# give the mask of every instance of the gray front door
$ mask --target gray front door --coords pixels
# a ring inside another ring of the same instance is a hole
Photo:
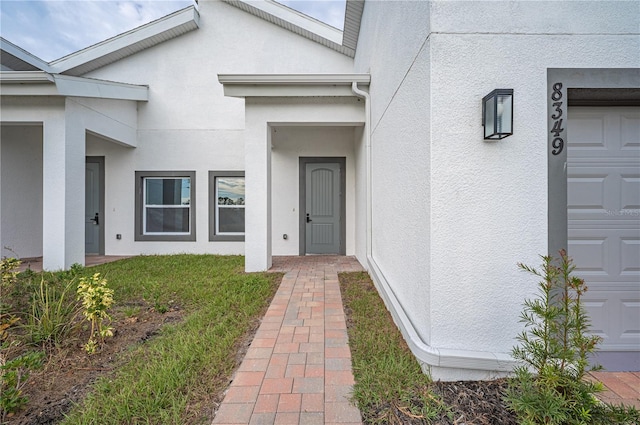
[[[85,186],[85,254],[103,254],[103,246],[102,240],[104,216],[102,218],[103,159],[99,158],[88,157],[86,161]]]
[[[305,254],[340,254],[341,248],[341,172],[339,163],[307,163],[305,171],[305,242]]]

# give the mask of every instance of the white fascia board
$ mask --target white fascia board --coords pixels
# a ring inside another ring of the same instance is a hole
[[[234,0],[230,1],[224,0],[230,3],[243,3],[273,17],[290,23],[301,29],[317,35],[336,44],[342,44],[342,31],[327,24],[272,0]],[[253,13],[260,17],[259,13]]]
[[[164,39],[160,37],[166,33],[170,33],[177,28],[186,25],[191,24],[193,30],[199,27],[199,14],[193,5],[186,8],[144,25],[59,59],[50,63],[51,70],[55,73],[62,73],[68,70],[79,67],[89,62],[103,58],[146,40],[152,40],[157,37],[159,43]]]
[[[53,83],[54,81],[53,76],[47,72],[41,71],[2,71],[0,74],[0,84],[18,84],[49,83]]]
[[[144,86],[113,82],[101,80],[45,73],[40,71],[26,71],[20,72],[10,71],[8,72],[0,72],[0,82],[2,86],[2,95],[25,96],[66,96],[143,101],[148,101],[148,87]]]
[[[63,75],[53,75],[59,95],[66,96],[127,100],[144,101],[148,101],[148,86],[134,85],[80,77],[75,77]]]
[[[235,97],[295,97],[318,96],[354,96],[351,86],[354,82],[365,85],[370,84],[370,75],[366,74],[218,74],[218,80],[224,87],[224,96]]]
[[[17,59],[40,70],[47,72],[51,71],[49,64],[41,59],[26,51],[5,39],[0,36],[0,50],[4,51]]]

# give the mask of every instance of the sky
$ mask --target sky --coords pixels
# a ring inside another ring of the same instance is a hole
[[[0,35],[6,39],[43,60],[49,62],[139,26],[193,4],[194,0],[0,0]],[[345,0],[279,0],[280,3],[313,17],[337,28],[342,29],[344,18]]]

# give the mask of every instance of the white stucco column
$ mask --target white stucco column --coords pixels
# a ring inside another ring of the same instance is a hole
[[[80,117],[73,109],[50,116],[44,123],[43,136],[43,269],[48,270],[68,269],[74,263],[84,264],[84,222],[85,170],[85,130]]]
[[[250,272],[269,270],[272,264],[271,237],[271,144],[269,128],[266,121],[259,119],[256,113],[252,113],[251,107],[247,107],[246,118],[245,145],[245,190],[246,196],[245,219],[245,271]]]

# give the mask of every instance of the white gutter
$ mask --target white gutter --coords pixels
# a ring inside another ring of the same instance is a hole
[[[417,332],[387,280],[373,257],[372,250],[372,196],[371,173],[372,168],[371,149],[371,99],[368,93],[358,88],[358,82],[354,80],[351,87],[354,94],[365,100],[366,197],[366,254],[367,268],[379,292],[411,351],[421,364],[424,371],[430,375],[432,379],[457,380],[459,376],[448,374],[444,371],[434,371],[430,367],[470,370],[475,370],[473,379],[490,379],[508,374],[517,363],[507,354],[465,350],[439,349],[425,343]]]
[[[328,85],[350,85],[360,83],[368,84],[370,81],[370,75],[366,74],[218,74],[218,79],[221,84],[226,85]]]
[[[137,85],[88,78],[46,73],[42,71],[2,71],[0,75],[0,83],[2,87],[2,96],[53,96],[76,97],[145,101],[149,101],[149,86]]]
[[[44,71],[0,71],[0,84],[17,84],[40,83],[53,83],[54,79],[52,75]]]

